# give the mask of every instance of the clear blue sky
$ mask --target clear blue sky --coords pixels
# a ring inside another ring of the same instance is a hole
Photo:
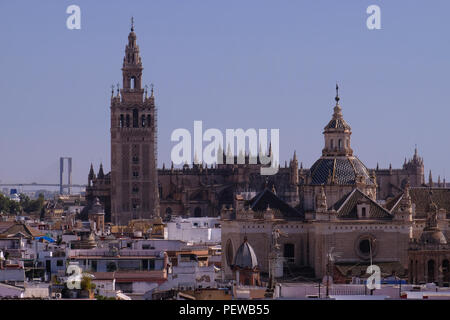
[[[322,129],[331,117],[336,81],[340,83],[343,112],[353,131],[352,145],[355,152],[367,166],[400,167],[406,157],[412,157],[415,143],[425,161],[426,172],[431,169],[435,178],[450,173],[449,125],[450,121],[450,36],[450,2],[446,0],[422,1],[379,1],[375,0],[321,1],[264,1],[260,0],[182,1],[68,1],[0,1],[0,85],[1,107],[0,142],[0,178],[3,182],[20,181],[58,182],[58,156],[73,156],[75,183],[86,183],[90,162],[94,163],[96,171],[101,160],[107,172],[110,168],[109,119],[110,85],[121,81],[121,67],[131,16],[135,17],[136,31],[144,66],[144,83],[154,83],[159,113],[159,163],[170,163],[170,133],[177,128],[192,129],[194,120],[202,120],[205,128],[280,128],[280,163],[290,158],[296,148],[299,159],[308,168],[320,156],[323,145]],[[366,8],[372,3],[381,6],[382,30],[368,30],[366,26]],[[81,6],[81,30],[68,30],[66,9],[71,3]]]

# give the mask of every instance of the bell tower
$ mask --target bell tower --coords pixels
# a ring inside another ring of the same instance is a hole
[[[123,100],[126,102],[134,102],[138,103],[142,101],[144,91],[142,87],[142,72],[143,70],[141,58],[139,52],[139,48],[136,42],[136,35],[134,31],[134,22],[132,17],[131,33],[130,31],[128,38],[128,43],[125,49],[125,55],[123,61],[122,73],[123,75],[123,90],[122,88]]]
[[[131,219],[148,219],[159,216],[159,202],[157,168],[157,114],[154,94],[152,85],[150,97],[148,97],[147,89],[142,88],[142,74],[143,68],[134,30],[134,22],[132,17],[131,30],[128,36],[128,42],[126,46],[122,69],[123,81],[121,90],[117,85],[117,93],[112,92],[111,97],[111,198],[112,223],[119,225],[126,225]]]

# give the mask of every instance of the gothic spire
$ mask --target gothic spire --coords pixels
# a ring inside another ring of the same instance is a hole
[[[223,164],[225,156],[224,151],[221,144],[220,143],[217,151],[217,159],[216,163],[219,164]]]
[[[199,162],[197,152],[195,152],[194,157],[194,164],[199,164]]]
[[[104,173],[102,163],[100,163],[100,166],[99,171],[97,177],[100,179],[104,178]]]
[[[92,163],[91,162],[90,169],[88,177],[89,180],[93,180],[95,177],[95,175]]]

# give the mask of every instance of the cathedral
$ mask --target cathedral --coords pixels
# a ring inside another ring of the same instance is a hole
[[[364,275],[369,262],[379,265],[383,274],[405,276],[410,268],[423,260],[423,268],[416,267],[424,274],[438,278],[438,272],[448,272],[448,259],[445,268],[440,267],[437,259],[432,271],[427,261],[416,258],[427,246],[418,246],[423,233],[432,230],[439,232],[437,246],[446,245],[446,239],[449,235],[448,219],[450,215],[450,192],[445,182],[434,183],[430,173],[427,183],[424,177],[424,163],[416,148],[412,157],[404,162],[402,168],[368,168],[353,152],[351,145],[351,127],[344,119],[337,85],[334,106],[331,119],[323,129],[324,143],[321,157],[309,168],[304,168],[295,151],[289,162],[280,167],[278,173],[272,176],[260,176],[260,162],[250,163],[248,154],[244,164],[217,164],[209,167],[202,164],[186,164],[180,169],[172,165],[157,168],[157,110],[153,86],[149,95],[146,87],[142,87],[143,67],[133,25],[124,51],[122,88],[111,94],[111,172],[105,174],[101,163],[97,175],[91,164],[86,191],[87,206],[93,206],[97,197],[105,208],[105,221],[118,225],[127,225],[130,221],[159,217],[167,221],[176,216],[188,217],[221,216],[223,258],[222,263],[226,277],[233,278],[233,258],[243,241],[251,245],[258,259],[261,273],[269,273],[272,235],[275,229],[286,235],[280,238],[280,253],[283,259],[282,275],[322,277],[330,272],[336,280]]]

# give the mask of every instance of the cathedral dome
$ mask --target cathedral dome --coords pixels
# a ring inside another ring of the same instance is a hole
[[[353,151],[350,146],[351,128],[343,118],[342,109],[339,103],[339,88],[336,84],[336,92],[334,112],[331,119],[324,129],[324,133],[325,144],[322,153],[322,157],[315,162],[310,169],[309,173],[310,177],[310,184],[315,185],[331,184],[346,185],[354,185],[358,182],[368,185],[374,185],[374,182],[370,176],[366,167],[358,158],[353,155]]]
[[[94,201],[94,203],[89,213],[94,214],[104,214],[104,211],[102,206],[98,197],[96,197]]]
[[[337,157],[322,157],[313,164],[310,170],[311,185],[320,185],[334,182],[335,184],[346,185],[352,185],[356,183],[358,177],[362,177],[362,182],[369,185],[374,184],[365,165],[356,157],[353,156],[349,157],[335,156]]]
[[[424,244],[442,245],[447,244],[446,236],[445,238],[444,234],[438,229],[436,228],[433,228],[429,229],[424,229],[422,233],[420,238],[420,242]]]
[[[252,247],[251,246],[248,242],[246,237],[245,236],[244,241],[238,249],[235,255],[233,264],[235,268],[236,267],[244,269],[253,269],[258,266],[257,258]]]

